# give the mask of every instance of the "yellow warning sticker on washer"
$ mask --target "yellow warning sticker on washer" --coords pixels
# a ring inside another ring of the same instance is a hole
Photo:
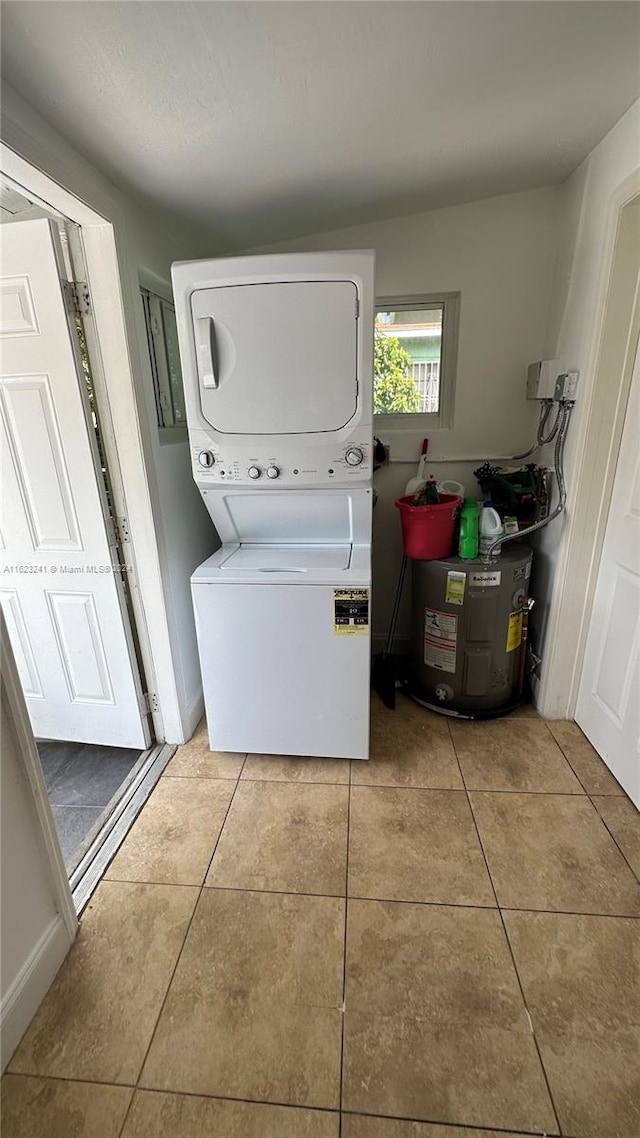
[[[445,602],[449,604],[460,605],[464,604],[464,600],[466,581],[466,572],[450,571],[447,574],[447,580],[445,596]]]
[[[334,589],[334,635],[366,635],[369,631],[369,588],[355,588],[353,589]]]
[[[522,611],[518,611],[510,613],[508,623],[506,647],[506,652],[508,653],[520,647],[522,638],[523,620],[523,615]]]

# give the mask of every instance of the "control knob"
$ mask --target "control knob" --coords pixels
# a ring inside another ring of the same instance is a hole
[[[248,474],[251,479],[257,479],[261,476],[261,472],[259,468],[255,466],[251,466],[248,470]]]
[[[280,471],[278,467],[274,465],[270,465],[267,469],[266,473],[267,473],[268,478],[272,479],[276,479],[280,476]]]
[[[211,468],[215,462],[215,458],[212,452],[203,449],[198,455],[198,463],[205,468]]]
[[[364,453],[362,449],[354,446],[347,449],[345,453],[345,459],[348,465],[356,467],[361,464],[364,458]]]

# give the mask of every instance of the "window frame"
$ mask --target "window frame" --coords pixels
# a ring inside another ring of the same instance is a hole
[[[139,293],[143,310],[143,316],[156,415],[156,425],[160,444],[181,442],[187,440],[188,434],[186,418],[183,422],[175,422],[174,403],[171,380],[168,365],[162,306],[167,305],[175,312],[175,304],[171,288],[153,274],[140,271],[139,276]],[[185,399],[183,378],[181,374],[183,387],[182,391],[183,405]]]
[[[424,431],[438,429],[447,429],[453,426],[458,351],[461,292],[426,293],[411,295],[375,297],[375,314],[381,311],[407,311],[442,307],[442,332],[439,377],[439,412],[396,412],[374,413],[374,428],[376,433],[395,431]]]

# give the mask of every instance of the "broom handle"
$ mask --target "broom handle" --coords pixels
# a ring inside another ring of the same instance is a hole
[[[386,648],[386,654],[390,655],[391,653],[395,631],[402,595],[408,559],[405,553],[403,555],[396,591],[389,630],[388,638]]]

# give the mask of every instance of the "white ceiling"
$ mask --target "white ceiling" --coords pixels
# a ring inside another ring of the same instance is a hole
[[[208,230],[219,249],[239,248],[332,228],[557,182],[565,179],[640,93],[640,5],[622,2],[266,2],[11,2],[3,3],[3,77],[119,186]]]

